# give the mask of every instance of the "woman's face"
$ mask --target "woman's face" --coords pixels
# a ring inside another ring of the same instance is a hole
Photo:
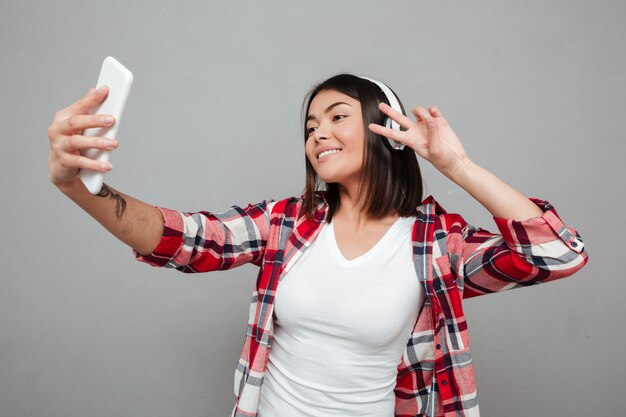
[[[315,96],[310,105],[307,117],[306,128],[307,137],[305,149],[307,157],[321,180],[330,183],[339,183],[345,186],[353,182],[358,182],[362,168],[365,143],[365,131],[360,102],[344,94],[334,90],[323,90]],[[331,149],[331,153],[323,152]]]

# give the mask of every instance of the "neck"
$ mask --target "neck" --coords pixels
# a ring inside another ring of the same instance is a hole
[[[373,223],[391,223],[398,219],[399,215],[396,213],[381,218],[377,218],[370,215],[363,209],[363,201],[357,201],[357,192],[358,184],[351,187],[347,187],[339,183],[340,204],[338,209],[334,215],[334,218],[337,218],[341,221],[350,224],[354,229],[361,230],[368,228]]]

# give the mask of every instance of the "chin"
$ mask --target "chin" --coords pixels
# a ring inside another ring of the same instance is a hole
[[[319,179],[324,182],[328,184],[333,183],[339,182],[337,180],[333,178],[320,176],[318,174]]]
[[[323,181],[327,183],[333,183],[338,182],[341,180],[338,176],[331,174],[327,172],[323,172],[316,171],[317,176]]]
[[[342,183],[349,182],[355,179],[359,179],[359,172],[356,170],[345,170],[345,167],[335,167],[327,166],[315,171],[319,179],[327,183]]]

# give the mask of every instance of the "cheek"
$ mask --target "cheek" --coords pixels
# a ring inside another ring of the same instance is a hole
[[[365,132],[363,126],[355,124],[346,125],[341,133],[343,140],[352,147],[358,147],[363,146],[365,139]]]

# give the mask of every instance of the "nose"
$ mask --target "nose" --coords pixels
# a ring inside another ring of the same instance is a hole
[[[314,141],[318,142],[323,139],[328,139],[328,134],[324,127],[320,124],[320,126],[315,129],[313,133]]]

